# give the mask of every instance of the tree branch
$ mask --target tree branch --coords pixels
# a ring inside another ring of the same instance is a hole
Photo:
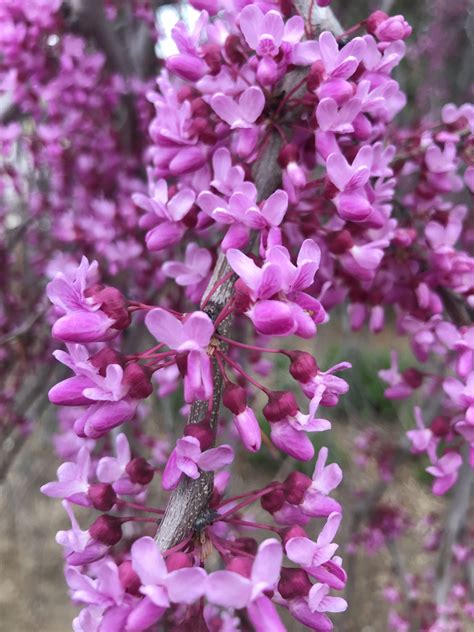
[[[206,508],[213,491],[213,474],[203,472],[197,481],[183,476],[176,490],[172,492],[162,521],[157,532],[156,540],[162,552],[182,541],[192,530],[196,520]],[[281,144],[280,136],[275,132],[270,136],[261,159],[255,164],[253,175],[259,198],[264,199],[273,193],[280,183],[280,171],[277,167],[277,160]],[[220,253],[212,277],[204,294],[205,298],[212,292],[212,297],[202,309],[214,320],[232,296],[235,277],[231,276],[213,292],[213,288],[231,272],[224,253]],[[329,29],[338,34],[342,32],[342,27],[329,9],[322,9],[313,2],[314,7],[311,13],[311,29],[318,31]],[[210,422],[215,433],[219,414],[223,379],[217,363],[214,359],[212,363],[214,382],[214,388]],[[209,405],[207,401],[199,401],[192,404],[187,423],[199,423],[208,413]],[[287,76],[282,87],[288,91],[300,81],[301,76],[298,71]],[[306,21],[311,6],[309,0],[296,0],[295,5]],[[219,332],[227,335],[231,325],[230,317],[219,326]]]

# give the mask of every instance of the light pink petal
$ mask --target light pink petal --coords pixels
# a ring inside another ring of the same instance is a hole
[[[168,491],[176,488],[182,475],[182,471],[178,468],[177,463],[177,459],[176,450],[173,450],[166,464],[162,477],[162,488]]]
[[[318,104],[316,111],[316,116],[320,129],[325,132],[333,129],[337,121],[338,113],[338,107],[336,101],[331,98],[323,98]],[[328,176],[329,174],[329,167],[328,169]],[[329,177],[334,182],[330,176]]]
[[[241,113],[247,122],[254,123],[261,114],[264,108],[265,102],[265,98],[261,89],[255,86],[253,86],[246,89],[239,98],[239,105]]]
[[[231,248],[225,253],[230,266],[234,271],[245,283],[249,289],[256,291],[261,279],[262,271],[254,262],[254,261],[239,250]]]
[[[180,345],[184,342],[183,329],[182,323],[174,316],[161,308],[157,308],[147,313],[145,320],[146,326],[150,332],[157,340],[166,344],[171,349],[178,349]]]
[[[176,222],[180,221],[188,212],[191,208],[195,200],[195,193],[190,189],[181,189],[177,194],[172,197],[167,206],[171,219]]]
[[[304,20],[299,16],[293,16],[285,23],[284,30],[284,41],[292,43],[296,43],[300,41],[304,34]]]
[[[130,614],[127,619],[126,629],[135,632],[139,632],[147,630],[162,617],[166,610],[166,607],[160,607],[156,605],[147,597],[146,597],[137,604]],[[108,632],[116,632],[119,628],[114,628]]]
[[[267,596],[261,596],[250,604],[247,609],[249,617],[253,624],[255,632],[286,632],[287,628],[283,624],[272,601]]]
[[[266,540],[260,545],[252,567],[251,579],[253,584],[259,584],[268,588],[272,588],[277,582],[280,576],[281,567],[283,556],[283,552],[281,544],[274,538]]]
[[[282,272],[279,266],[272,264],[265,264],[263,268],[261,277],[257,291],[257,297],[263,299],[270,298],[282,288]]]
[[[159,584],[167,573],[166,565],[157,545],[153,538],[146,536],[137,540],[132,544],[131,553],[132,566],[134,570],[138,575],[143,585],[154,584]]]
[[[352,170],[344,156],[340,153],[333,153],[328,156],[327,163],[327,173],[330,180],[340,191],[344,191],[345,187],[352,177]],[[320,104],[322,103],[328,100],[324,99]]]
[[[282,41],[283,36],[284,32],[284,25],[283,20],[279,12],[274,10],[269,10],[264,16],[261,28],[262,35],[266,35],[268,34],[272,36],[276,47],[279,47]]]
[[[282,190],[277,190],[266,200],[262,208],[262,213],[271,226],[279,226],[281,223],[286,213],[288,206],[288,194]]]
[[[306,461],[312,459],[314,455],[314,448],[310,440],[305,433],[294,429],[290,424],[285,421],[271,424],[271,438],[273,443],[283,452],[299,460]]]
[[[199,311],[191,314],[183,323],[183,336],[188,340],[194,341],[202,347],[207,347],[214,332],[214,326],[211,319],[206,313]]]
[[[207,572],[201,568],[183,568],[169,573],[165,582],[169,597],[172,602],[183,604],[189,604],[193,603],[202,597],[206,590]]]
[[[231,463],[234,457],[234,450],[228,445],[222,445],[216,448],[212,448],[203,452],[199,458],[198,463],[201,470],[208,471],[212,471],[223,467]]]
[[[338,197],[337,202],[338,212],[341,218],[349,221],[360,222],[368,218],[371,212],[372,208],[362,188],[357,191],[359,192],[353,191],[346,193],[341,193]]]
[[[342,514],[334,512],[328,518],[326,523],[322,529],[317,539],[318,545],[325,545],[330,544],[333,540],[337,532],[341,522],[342,518]]]
[[[222,93],[218,93],[212,97],[210,104],[212,108],[218,116],[231,126],[237,123],[241,120],[241,115],[239,107],[233,99]]]
[[[288,558],[292,561],[303,566],[308,566],[311,564],[316,547],[315,543],[308,538],[302,537],[296,537],[288,539],[285,548]]]
[[[215,605],[240,609],[245,607],[248,603],[251,595],[251,584],[249,580],[237,573],[223,570],[214,572],[208,576],[206,591],[206,595],[209,602]]]
[[[291,307],[286,303],[274,300],[262,300],[257,303],[247,314],[254,324],[258,332],[264,335],[269,335],[282,336],[288,335],[295,330],[295,325]]]
[[[336,40],[331,32],[326,31],[321,34],[319,40],[319,44],[321,57],[323,61],[325,67],[328,72],[331,72],[334,67],[337,58],[339,53],[339,48]]]
[[[339,79],[346,80],[353,75],[357,68],[359,64],[359,60],[353,57],[349,57],[342,62],[342,63],[337,65],[335,69],[331,73],[331,79]]]
[[[256,50],[258,45],[264,16],[261,10],[256,5],[252,4],[246,6],[242,11],[240,15],[240,28],[250,48]]]

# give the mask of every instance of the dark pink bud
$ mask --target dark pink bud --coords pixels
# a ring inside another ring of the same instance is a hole
[[[388,14],[381,10],[377,10],[370,15],[365,22],[366,26],[367,32],[373,35],[375,34],[375,32],[380,25],[389,18]]]
[[[278,584],[278,589],[281,595],[285,599],[290,599],[307,596],[312,586],[312,584],[307,574],[303,569],[297,568],[288,568],[282,567],[281,572],[280,580]]]
[[[110,546],[114,545],[119,542],[122,537],[122,519],[107,514],[103,514],[96,519],[90,527],[89,530],[90,536],[97,541]]]
[[[330,237],[329,242],[329,248],[332,253],[338,255],[343,254],[353,246],[354,244],[351,234],[348,230],[343,230],[337,233],[333,233]]]
[[[177,354],[175,360],[176,358],[176,363],[179,371],[182,377],[185,377],[187,372],[187,366],[188,352],[186,351]]]
[[[290,162],[298,162],[299,156],[299,151],[296,145],[289,143],[284,145],[280,151],[278,157],[278,163],[282,168],[286,168]]]
[[[284,532],[283,536],[283,540],[284,546],[292,538],[298,537],[302,537],[307,538],[307,534],[303,528],[298,525],[296,525],[289,528]]]
[[[258,547],[258,543],[254,538],[248,537],[239,537],[234,542],[234,546],[241,551],[254,555],[256,554]]]
[[[318,88],[322,81],[325,73],[324,65],[322,61],[318,60],[312,64],[307,78],[307,87],[310,92],[314,92]]]
[[[402,377],[406,384],[415,389],[422,385],[423,379],[423,375],[420,371],[413,367],[411,367],[402,372]]]
[[[238,556],[231,559],[231,561],[227,564],[226,569],[230,571],[238,573],[243,576],[249,578],[251,574],[253,560],[247,557],[238,557]]]
[[[262,508],[272,514],[282,508],[286,498],[285,491],[282,489],[275,489],[262,496],[261,500],[261,504]]]
[[[122,585],[126,592],[135,595],[139,595],[139,589],[141,585],[141,582],[137,574],[133,569],[132,564],[130,560],[126,560],[122,562],[118,568],[118,572],[121,585]]]
[[[291,504],[298,505],[302,502],[306,491],[310,487],[312,482],[310,478],[301,472],[293,471],[284,482],[286,496],[286,500]]]
[[[234,286],[235,295],[234,296],[234,303],[236,311],[240,312],[244,312],[248,310],[251,305],[251,300],[249,296],[250,290],[241,279],[238,279]]]
[[[444,437],[449,433],[450,429],[450,424],[449,419],[443,416],[438,416],[433,419],[430,428],[434,435],[438,437]]]
[[[105,376],[106,371],[108,364],[118,364],[123,367],[125,364],[125,360],[124,356],[117,351],[108,347],[104,347],[88,359],[94,367],[98,368],[101,375]]]
[[[166,565],[168,572],[171,572],[183,568],[189,568],[193,566],[193,560],[191,555],[181,552],[176,552],[169,555],[166,559]]]
[[[151,464],[148,463],[144,457],[138,457],[133,459],[128,463],[126,467],[126,471],[129,476],[131,481],[134,483],[142,485],[146,485],[150,483],[154,476],[154,469]]]
[[[229,35],[226,40],[224,46],[225,55],[231,63],[240,64],[246,61],[241,46],[241,38],[237,35]]]
[[[151,383],[150,374],[149,370],[145,367],[142,366],[137,363],[131,363],[126,366],[124,372],[123,383],[129,386],[129,390],[128,393],[131,398],[136,399],[146,399],[153,391],[153,387]]]
[[[87,494],[94,508],[101,511],[109,511],[113,506],[116,503],[117,497],[112,485],[105,483],[98,483],[90,486]]]
[[[200,48],[204,54],[204,59],[210,70],[210,75],[215,75],[220,72],[222,60],[221,55],[221,47],[216,44],[205,44]]]
[[[101,310],[114,321],[114,328],[122,330],[129,326],[131,321],[131,316],[127,309],[127,301],[121,292],[117,289],[113,287],[106,287],[94,295],[94,299],[96,302],[101,303]]]
[[[270,422],[277,422],[289,416],[295,416],[298,411],[298,405],[294,395],[289,391],[274,391],[270,393],[268,402],[263,409],[263,413],[266,419]]]
[[[184,436],[192,436],[198,439],[202,450],[203,451],[207,450],[212,447],[214,440],[214,435],[209,423],[205,421],[194,424],[189,424],[185,426],[184,431]]]
[[[247,394],[245,388],[233,383],[227,383],[224,389],[223,396],[223,403],[226,408],[228,408],[235,416],[245,411],[247,404]]]
[[[289,370],[290,373],[294,379],[305,384],[317,374],[318,368],[316,361],[312,355],[306,352],[300,351],[294,351],[287,354],[291,360]]]

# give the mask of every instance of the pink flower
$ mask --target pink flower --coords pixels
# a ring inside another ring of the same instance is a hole
[[[426,471],[434,476],[436,480],[434,481],[432,489],[433,493],[437,495],[442,495],[448,491],[455,483],[458,477],[458,471],[461,466],[463,461],[461,455],[455,452],[448,452],[437,460],[433,465],[426,468]]]
[[[196,243],[191,242],[187,245],[185,253],[184,262],[178,261],[166,261],[162,267],[162,271],[167,277],[174,278],[177,284],[185,287],[189,287],[189,297],[197,302],[205,289],[204,285],[209,275],[212,261],[212,257],[208,249],[199,247]]]
[[[186,229],[184,225],[180,223],[190,210],[195,200],[195,194],[191,189],[184,187],[169,198],[168,186],[165,180],[159,180],[155,183],[150,180],[149,189],[149,196],[137,192],[132,197],[135,204],[147,212],[140,220],[141,227],[149,229],[146,235],[147,248],[153,251],[160,250],[173,245],[181,240]]]
[[[107,553],[109,547],[106,545],[93,539],[88,531],[81,530],[68,501],[64,500],[62,504],[71,521],[71,529],[66,531],[58,531],[55,541],[63,547],[67,563],[72,566],[80,566],[88,564],[101,558]]]
[[[176,488],[183,474],[193,479],[200,478],[200,470],[205,471],[213,471],[225,466],[232,462],[234,455],[232,448],[227,445],[222,445],[216,448],[212,448],[202,451],[199,440],[193,436],[186,436],[178,440],[175,448],[169,458],[163,473],[162,484],[164,490],[171,490]]]
[[[191,604],[201,598],[206,589],[207,574],[203,568],[183,568],[168,572],[165,561],[155,541],[150,537],[145,536],[135,541],[131,548],[131,559],[133,569],[137,574],[141,582],[140,591],[145,597],[136,606],[127,619],[127,629],[144,630],[148,628],[160,619],[171,603]]]
[[[352,40],[340,50],[338,44],[333,34],[329,31],[324,31],[319,38],[319,53],[327,78],[334,79],[342,79],[346,80],[354,74],[365,51],[365,42],[362,38],[357,37]]]
[[[341,512],[341,508],[340,504],[328,495],[341,483],[343,475],[340,466],[335,463],[326,465],[328,454],[328,448],[322,447],[319,452],[312,478],[312,483],[305,493],[300,507],[305,514],[316,517],[327,516],[334,512]]]
[[[79,451],[75,462],[68,462],[62,463],[57,472],[58,481],[47,483],[40,488],[41,493],[51,497],[67,499],[71,502],[84,506],[90,506],[91,503],[87,496],[87,492],[89,488],[89,481],[88,483],[91,462],[90,453],[87,447],[83,446]]]
[[[437,442],[431,430],[424,426],[421,410],[419,407],[415,407],[414,409],[417,428],[418,429],[409,431],[406,433],[412,447],[412,451],[416,453],[421,453],[426,451],[430,447],[436,448]]]
[[[265,595],[265,591],[273,590],[276,586],[279,579],[283,554],[281,544],[276,539],[268,539],[261,543],[253,563],[250,573],[250,577],[246,577],[236,572],[227,570],[217,571],[209,575],[206,590],[206,596],[210,603],[220,606],[239,609],[246,607],[250,618],[257,632],[286,632],[284,627],[271,600]]]
[[[364,146],[358,152],[351,166],[341,153],[333,153],[328,156],[327,163],[327,176],[340,192],[334,200],[339,214],[343,219],[353,221],[364,221],[369,215],[371,211],[371,205],[367,197],[364,187],[368,182],[371,172],[373,154],[371,146]]]
[[[222,119],[233,129],[239,128],[243,129],[247,128],[250,129],[254,128],[255,122],[263,111],[265,103],[265,98],[261,89],[255,86],[248,88],[241,94],[237,103],[230,97],[222,93],[215,94],[211,99],[210,104],[212,108],[216,113]]]
[[[208,399],[212,393],[212,380],[210,360],[207,353],[207,349],[214,331],[214,326],[209,316],[203,312],[197,311],[189,315],[182,321],[161,308],[156,308],[148,313],[145,319],[145,323],[151,334],[159,341],[163,342],[171,349],[175,350],[186,357],[185,394],[186,402]]]
[[[412,32],[412,28],[404,18],[402,15],[397,15],[392,17],[388,17],[379,24],[375,30],[376,37],[381,41],[386,41],[391,42],[408,38]]]
[[[282,451],[297,459],[305,461],[310,460],[314,455],[314,448],[311,440],[307,437],[306,433],[311,432],[319,432],[331,429],[331,424],[328,420],[322,419],[318,419],[314,417],[317,407],[312,401],[307,416],[298,411],[295,416],[289,416],[279,421],[271,423],[271,438],[273,443]]]
[[[60,272],[47,286],[47,294],[49,299],[54,305],[60,317],[53,326],[52,333],[56,338],[69,342],[88,342],[103,341],[114,337],[119,333],[113,326],[116,320],[108,316],[101,308],[101,301],[85,295],[91,278],[95,276],[98,265],[95,260],[91,265],[84,256],[73,277],[69,277]]]
[[[115,457],[109,456],[102,457],[98,462],[97,467],[97,479],[103,483],[111,484],[116,493],[122,495],[135,495],[143,491],[144,487],[131,481],[126,469],[131,460],[131,453],[129,443],[125,434],[120,433],[115,440]]]
[[[302,566],[311,575],[314,568],[321,566],[330,560],[339,546],[332,542],[342,519],[342,514],[334,512],[330,514],[315,543],[307,537],[298,537],[290,538],[286,543],[285,548],[288,558],[292,561]]]

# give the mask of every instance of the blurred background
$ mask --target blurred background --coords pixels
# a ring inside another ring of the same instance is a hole
[[[45,284],[52,274],[84,253],[93,258],[106,258],[115,285],[125,287],[130,283],[129,261],[142,255],[143,236],[129,227],[137,225],[130,194],[143,186],[144,174],[140,160],[147,143],[146,129],[152,113],[143,96],[160,70],[160,58],[170,50],[169,29],[178,18],[193,20],[195,12],[184,5],[155,2],[156,25],[140,19],[140,11],[131,12],[127,2],[50,2],[51,17],[36,34],[29,34],[26,3],[10,1],[0,6],[0,146],[3,152],[0,164],[0,512],[0,626],[1,632],[63,632],[70,629],[74,611],[69,602],[62,574],[61,551],[53,539],[57,530],[68,527],[61,504],[39,494],[40,485],[54,479],[58,463],[51,441],[56,429],[56,413],[47,402],[47,389],[63,375],[51,358]],[[327,415],[333,422],[329,451],[344,468],[345,478],[336,495],[346,508],[340,547],[349,572],[348,600],[357,606],[338,619],[337,629],[346,632],[379,632],[386,629],[387,604],[381,593],[391,577],[422,569],[430,552],[420,553],[428,540],[437,514],[444,510],[446,501],[432,496],[422,462],[414,462],[403,440],[403,432],[414,424],[411,406],[394,406],[383,397],[384,386],[376,373],[390,366],[390,349],[398,344],[402,369],[415,366],[409,349],[402,346],[390,323],[379,336],[349,332],[346,315],[340,312],[321,331],[312,350],[324,370],[343,359],[353,362],[353,370],[344,376],[350,383],[350,393]],[[410,100],[401,118],[406,121],[432,115],[446,102],[462,103],[473,98],[474,1],[470,0],[359,0],[334,0],[332,7],[347,29],[376,9],[404,14],[415,30],[397,77]],[[295,464],[268,451],[244,461],[235,488],[251,478],[256,482],[285,476]],[[101,8],[109,26],[120,45],[121,61],[100,28],[92,27],[85,7]],[[90,65],[70,75],[64,59],[77,71],[74,46],[87,48]],[[126,76],[131,88],[127,95],[109,99],[116,76]],[[106,220],[113,214],[122,217],[123,234],[110,234]],[[138,290],[153,281],[152,263],[138,272]],[[163,409],[155,402],[148,422],[162,428]],[[40,89],[28,82],[33,62],[39,66]],[[22,109],[10,96],[23,84]],[[108,149],[120,159],[116,164],[103,159]],[[272,379],[283,389],[284,370]],[[80,76],[84,79],[80,86],[66,82]],[[56,177],[54,196],[47,183]],[[35,0],[30,7],[48,7]],[[392,536],[402,534],[395,547]],[[104,118],[93,116],[103,108]],[[360,502],[348,501],[355,493]],[[180,407],[175,400],[171,414]]]

